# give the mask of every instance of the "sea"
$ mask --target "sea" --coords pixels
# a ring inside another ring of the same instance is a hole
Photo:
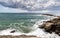
[[[41,15],[43,14],[37,13],[0,13],[0,35],[23,35],[21,34],[31,35],[44,36],[48,36],[48,35],[51,36],[51,34],[47,33],[47,35],[46,34],[43,30],[43,29],[38,28],[39,26],[39,25],[43,24],[43,21],[46,21],[53,18],[53,16]],[[12,31],[15,30],[15,32],[13,33],[10,32]]]

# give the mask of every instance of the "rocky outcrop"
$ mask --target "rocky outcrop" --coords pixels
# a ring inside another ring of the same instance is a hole
[[[57,15],[49,14],[41,14],[44,15],[51,16],[55,16]]]
[[[42,28],[46,30],[45,31],[50,33],[54,32],[60,36],[60,17],[56,17],[58,18],[55,18],[51,20],[45,22],[38,28]]]

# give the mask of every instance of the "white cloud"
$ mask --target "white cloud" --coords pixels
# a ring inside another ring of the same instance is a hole
[[[19,12],[17,13],[24,12],[29,12],[27,10],[17,9],[5,7],[0,5],[0,14],[1,12],[4,13],[8,13],[8,12],[12,13],[16,13]]]
[[[31,13],[47,13],[51,11],[48,10],[44,10],[40,11],[31,11]]]
[[[29,10],[35,10],[42,9],[49,6],[52,2],[53,3],[51,0],[47,1],[49,0],[6,0],[2,1],[4,0],[0,1],[3,2],[1,4],[7,7],[20,8],[21,8]],[[48,2],[49,2],[49,3],[48,4]],[[50,2],[51,2],[51,3],[50,4]]]
[[[53,0],[49,0],[51,1],[47,2],[47,5],[46,3],[44,7],[48,7],[54,5],[55,5],[55,1]]]
[[[60,6],[60,2],[56,2],[55,5],[56,6]]]
[[[56,2],[56,0],[0,0],[0,4],[6,7],[8,7],[18,9],[18,8],[21,9],[31,11],[39,11],[49,9],[47,10],[51,10],[54,9],[52,10],[56,9],[51,7],[59,6],[60,6],[60,2]],[[58,7],[56,8],[60,9]]]

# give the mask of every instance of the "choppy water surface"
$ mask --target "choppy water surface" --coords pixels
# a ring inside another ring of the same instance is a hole
[[[0,13],[0,30],[12,29],[16,29],[18,31],[22,32],[27,33],[31,31],[35,30],[33,27],[35,23],[39,21],[44,20],[51,18],[52,17],[45,16],[38,13],[37,14],[31,13]]]

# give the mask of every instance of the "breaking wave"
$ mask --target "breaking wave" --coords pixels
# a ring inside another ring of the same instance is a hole
[[[0,21],[0,35],[13,35],[14,36],[26,34],[24,35],[35,35],[39,37],[42,36],[40,37],[44,37],[51,38],[49,37],[53,38],[56,37],[57,38],[58,37],[59,38],[59,36],[53,33],[51,34],[44,32],[44,29],[37,28],[39,27],[39,25],[43,24],[43,21],[46,21],[54,18],[50,16],[48,16],[37,14],[35,16],[35,12],[34,14],[20,14],[22,13],[17,14],[13,13],[15,14],[11,13],[11,14],[6,13],[4,14],[0,14],[0,18],[1,16]],[[12,33],[12,31],[13,31],[13,32]]]

